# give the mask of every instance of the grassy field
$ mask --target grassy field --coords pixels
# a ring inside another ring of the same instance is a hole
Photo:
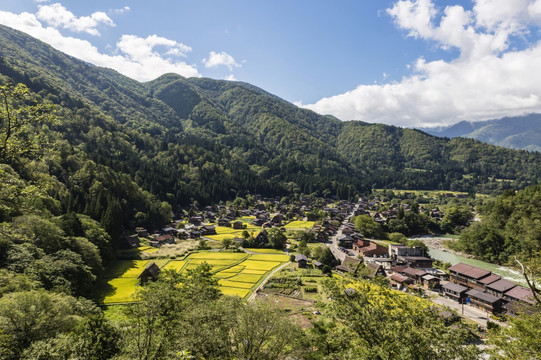
[[[253,225],[249,223],[246,223],[247,227],[246,229],[234,229],[233,227],[216,226],[216,235],[206,235],[207,238],[220,241],[226,238],[231,238],[229,239],[238,238],[242,238],[242,234],[244,230],[248,231],[248,233],[252,234],[253,232],[254,236],[258,234],[261,228]]]
[[[293,221],[284,226],[285,229],[311,229],[315,224],[315,222],[313,221]]]
[[[259,248],[245,248],[245,250],[255,253],[264,254],[274,254],[283,255],[285,254],[284,251],[280,250],[273,249]]]
[[[105,278],[105,283],[101,284],[101,290],[104,304],[112,304],[127,303],[133,301],[133,296],[139,286],[138,277],[144,269],[153,261],[162,269],[166,269],[178,271],[184,271],[195,268],[204,262],[211,264],[213,274],[219,281],[220,288],[225,295],[231,295],[245,297],[250,294],[265,277],[275,268],[288,261],[289,257],[282,252],[278,254],[260,254],[213,252],[196,252],[189,255],[183,260],[160,259],[152,260],[119,260],[107,274]]]

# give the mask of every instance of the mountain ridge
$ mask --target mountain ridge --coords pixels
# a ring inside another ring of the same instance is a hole
[[[491,144],[513,149],[521,149],[531,151],[541,151],[541,114],[532,113],[527,115],[475,122],[462,121],[450,126],[432,129],[428,128],[421,128],[419,129],[432,135],[451,138],[458,137],[466,137],[476,139]]]

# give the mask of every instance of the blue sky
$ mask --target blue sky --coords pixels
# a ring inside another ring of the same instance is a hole
[[[296,104],[323,114],[332,114],[343,120],[354,119],[405,126],[435,126],[466,120],[474,121],[541,111],[541,48],[539,44],[541,19],[541,0],[513,0],[437,1],[433,0],[249,1],[195,1],[167,0],[147,1],[98,0],[92,1],[0,0],[0,23],[22,30],[69,54],[100,66],[107,66],[140,81],[150,80],[166,72],[176,72],[185,76],[197,76],[244,81],[253,84]]]

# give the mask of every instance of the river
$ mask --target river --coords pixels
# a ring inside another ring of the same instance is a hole
[[[424,242],[429,247],[429,255],[434,259],[441,261],[450,263],[454,265],[460,262],[487,270],[511,281],[525,285],[527,285],[521,274],[517,271],[511,268],[498,265],[467,257],[444,250],[441,245],[442,242],[448,240],[454,240],[449,238],[429,237],[424,237],[420,238],[414,238]],[[438,246],[435,242],[439,242]]]

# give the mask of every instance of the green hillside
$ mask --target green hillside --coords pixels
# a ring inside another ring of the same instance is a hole
[[[99,221],[111,206],[121,212],[124,226],[139,224],[157,227],[171,208],[174,212],[195,200],[203,205],[250,193],[277,196],[298,193],[336,196],[340,198],[352,198],[373,188],[387,187],[487,192],[500,191],[509,187],[520,188],[537,182],[541,175],[541,155],[504,149],[467,139],[441,139],[419,131],[383,125],[341,121],[300,108],[249,84],[200,78],[187,79],[170,73],[147,83],[140,83],[111,70],[93,66],[66,55],[20,32],[0,26],[0,44],[3,50],[0,59],[0,75],[2,83],[23,83],[28,87],[37,101],[54,103],[59,121],[56,125],[39,128],[40,136],[47,139],[49,152],[42,157],[44,173],[54,178],[63,189],[54,194],[62,211],[73,211],[86,214]],[[4,159],[18,172],[25,174],[25,161]],[[28,171],[24,180],[32,180]]]

